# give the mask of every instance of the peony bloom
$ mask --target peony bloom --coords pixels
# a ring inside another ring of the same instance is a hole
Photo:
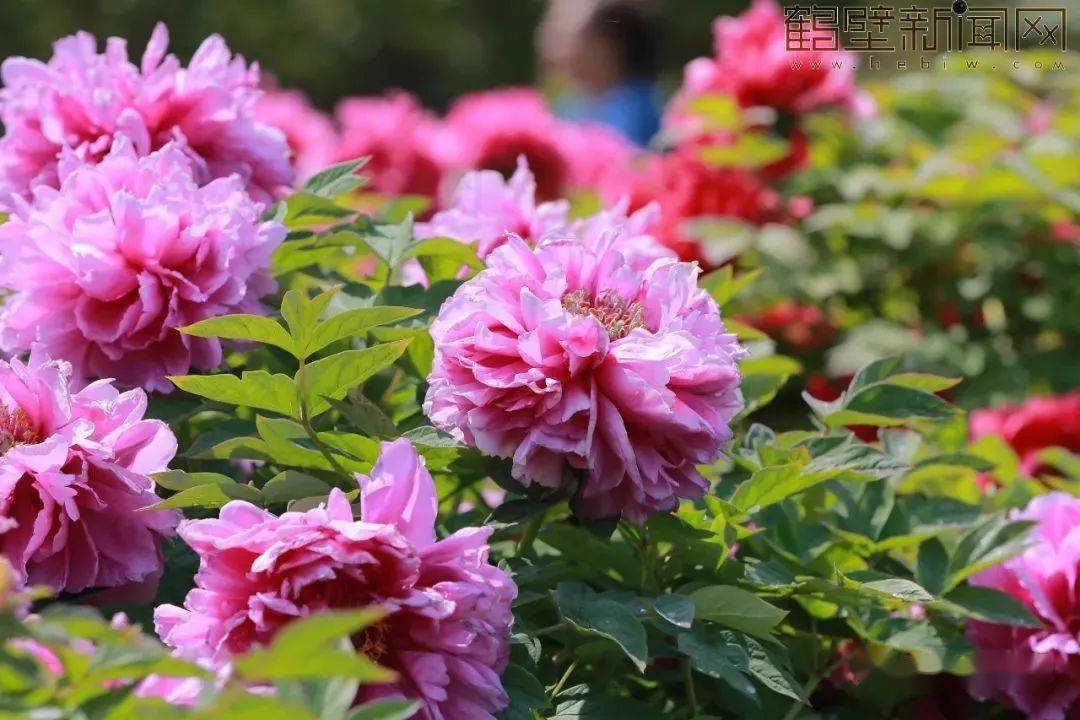
[[[763,311],[745,319],[747,323],[799,353],[807,353],[820,348],[829,343],[836,333],[836,329],[825,314],[817,307],[810,305],[800,305],[789,299],[785,299],[777,302]]]
[[[513,233],[534,244],[548,235],[565,233],[569,225],[569,204],[564,200],[536,203],[536,182],[525,158],[520,156],[514,174],[507,180],[498,172],[491,170],[470,171],[463,176],[455,189],[450,206],[434,215],[430,221],[416,224],[416,237],[449,237],[465,243],[475,243],[478,256],[483,259],[507,241],[507,233]]]
[[[784,215],[782,198],[755,173],[741,168],[709,165],[699,159],[696,149],[684,147],[665,155],[655,157],[639,168],[630,186],[610,186],[607,194],[619,193],[636,199],[654,198],[660,208],[660,216],[653,230],[660,241],[684,259],[697,261],[709,269],[728,257],[711,257],[710,249],[687,231],[686,222],[695,218],[733,218],[757,224],[781,220]]]
[[[535,176],[538,199],[544,201],[564,197],[573,182],[573,166],[560,142],[563,124],[552,115],[542,96],[533,89],[515,88],[476,93],[459,99],[452,107],[446,117],[447,128],[456,142],[457,162],[464,168],[494,170],[509,178],[516,170],[519,157],[524,156]]]
[[[260,222],[261,206],[248,197],[238,176],[216,180],[199,188],[182,145],[172,144],[140,158],[130,143],[120,135],[110,153],[97,165],[82,164],[72,151],[64,150],[59,167],[60,190],[39,186],[30,204],[17,200],[12,217],[0,229],[0,286],[11,291],[0,314],[0,339],[9,350],[23,350],[40,341],[51,354],[71,361],[77,379],[112,376],[122,384],[167,392],[171,386],[165,375],[186,373],[191,367],[210,370],[221,363],[220,341],[183,335],[176,329],[205,318],[233,312],[260,312],[258,298],[273,290],[274,284],[266,273],[272,252],[286,234],[281,224]]]
[[[558,488],[568,465],[583,477],[577,500],[580,512],[589,517],[624,516],[639,523],[655,512],[674,508],[680,498],[700,497],[708,487],[695,465],[717,461],[731,434],[728,424],[742,406],[737,361],[742,353],[734,335],[726,333],[714,300],[697,286],[697,267],[668,258],[643,268],[618,249],[619,236],[608,234],[606,242],[590,246],[576,239],[547,240],[534,249],[515,237],[488,257],[488,268],[464,284],[443,306],[431,329],[436,352],[424,409],[435,425],[489,454],[513,458],[513,475],[523,482]]]
[[[185,69],[173,55],[166,55],[169,34],[163,24],[156,25],[139,67],[129,61],[124,39],[109,38],[104,53],[98,53],[95,37],[83,32],[59,40],[48,63],[21,57],[7,58],[0,69],[4,87],[0,92],[0,117],[6,132],[0,140],[0,197],[9,204],[11,195],[28,199],[36,186],[59,187],[58,163],[62,148],[68,148],[82,162],[97,162],[107,154],[117,134],[127,135],[141,156],[181,138],[199,184],[237,173],[250,194],[261,203],[279,197],[293,180],[285,137],[276,129],[256,122],[251,110],[258,97],[258,66],[248,67],[241,56],[233,56],[220,36],[207,37]]]
[[[612,236],[616,247],[636,271],[643,271],[656,260],[676,257],[676,253],[661,242],[655,234],[659,227],[661,212],[659,205],[653,201],[632,213],[629,212],[630,198],[624,198],[609,208],[601,210],[590,216],[572,221],[569,234],[591,247],[601,247]]]
[[[768,107],[785,113],[800,115],[825,106],[843,107],[860,116],[873,115],[873,101],[861,94],[855,84],[855,62],[848,52],[837,50],[788,49],[788,28],[784,10],[773,0],[754,0],[750,8],[738,17],[721,17],[714,22],[715,55],[711,58],[699,58],[688,64],[685,70],[683,87],[673,101],[665,124],[670,127],[684,124],[692,114],[687,106],[696,97],[711,94],[732,95],[741,107]],[[828,31],[812,31],[811,36],[831,42],[836,38]]]
[[[311,105],[305,94],[297,90],[267,90],[254,105],[253,115],[262,123],[280,130],[284,135],[290,150],[298,181],[303,181],[334,162],[338,142],[333,124],[328,116]]]
[[[412,95],[396,91],[385,97],[364,97],[348,98],[339,104],[336,114],[341,130],[336,160],[343,161],[363,157],[370,158],[362,171],[370,178],[370,187],[373,191],[389,195],[412,194],[436,197],[441,182],[446,161],[447,145],[437,119],[425,111]]]
[[[580,123],[562,122],[559,132],[560,144],[569,163],[570,185],[576,191],[595,192],[606,186],[612,180],[631,171],[633,161],[638,152],[635,146],[616,130],[603,124],[584,122]]]
[[[1030,398],[1022,403],[991,409],[976,410],[970,416],[970,433],[973,440],[992,434],[1000,435],[1016,452],[1020,459],[1020,468],[1026,475],[1035,476],[1046,471],[1039,458],[1040,451],[1046,448],[1058,446],[1063,447],[1075,453],[1080,453],[1080,390],[1062,396]]]
[[[362,686],[357,701],[400,696],[422,702],[418,717],[427,720],[488,720],[509,701],[499,681],[508,660],[510,605],[517,592],[509,576],[487,562],[490,528],[465,528],[440,541],[434,534],[438,498],[433,481],[412,445],[403,439],[384,444],[371,476],[361,476],[361,521],[356,521],[344,493],[334,488],[327,505],[304,512],[288,512],[279,517],[239,500],[225,505],[217,519],[186,521],[180,527],[181,536],[201,558],[195,589],[189,592],[183,608],[164,604],[154,614],[158,633],[181,657],[223,668],[233,655],[269,642],[280,628],[297,618],[332,609],[380,606],[389,616],[356,639],[358,649],[370,659],[399,673],[393,685]]]
[[[1037,521],[1033,536],[1034,545],[1001,565],[983,571],[972,577],[971,584],[995,589],[1008,593],[1025,605],[1044,625],[1039,628],[1023,628],[971,620],[968,627],[968,638],[976,647],[976,673],[969,682],[972,693],[979,698],[1002,698],[1013,704],[1033,720],[1064,720],[1080,696],[1080,644],[1076,632],[1080,619],[1080,599],[1076,594],[1077,578],[1080,573],[1080,500],[1064,493],[1052,493],[1034,498],[1025,510],[1013,513],[1015,518]]]
[[[48,360],[42,348],[34,347],[26,364],[16,359],[0,363],[0,552],[30,585],[48,585],[59,591],[79,592],[89,588],[125,585],[150,580],[162,572],[159,538],[172,532],[178,518],[174,512],[144,510],[158,501],[148,474],[165,470],[176,451],[176,439],[164,423],[143,418],[147,400],[141,389],[120,393],[107,381],[98,381],[75,393],[71,389],[71,369],[67,362]]]

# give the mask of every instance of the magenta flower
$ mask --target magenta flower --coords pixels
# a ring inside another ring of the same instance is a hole
[[[536,202],[536,182],[523,155],[513,175],[507,180],[498,172],[491,170],[470,171],[463,176],[455,189],[450,206],[434,215],[429,222],[416,224],[417,237],[449,237],[465,243],[475,243],[478,256],[483,259],[507,241],[507,233],[513,233],[534,244],[542,238],[565,233],[569,225],[569,203],[563,200],[540,203]]]
[[[714,300],[696,286],[697,266],[667,258],[644,267],[618,249],[618,235],[608,233],[605,242],[589,245],[577,240],[547,240],[534,249],[515,237],[488,257],[488,268],[464,284],[443,306],[431,329],[437,352],[424,409],[435,425],[489,454],[513,458],[513,475],[524,482],[556,487],[562,484],[566,465],[579,471],[584,479],[577,499],[581,513],[591,517],[624,516],[639,523],[655,512],[674,508],[680,498],[701,497],[708,485],[695,466],[716,461],[731,433],[728,424],[742,406],[737,361],[742,352],[734,335],[726,333]]]
[[[666,126],[682,126],[689,120],[687,104],[699,96],[711,94],[729,94],[742,107],[768,107],[785,112],[799,115],[827,106],[839,107],[851,111],[860,117],[872,116],[875,111],[873,100],[858,90],[855,81],[855,59],[840,48],[834,31],[806,29],[805,47],[789,47],[788,24],[782,7],[773,0],[755,0],[740,17],[718,17],[714,23],[715,57],[694,59],[685,67],[683,86],[674,99],[665,120]],[[811,49],[814,43],[819,47],[834,46],[835,50]]]
[[[279,196],[291,185],[293,176],[284,137],[277,129],[255,122],[251,110],[258,97],[258,66],[248,67],[241,56],[233,56],[220,36],[207,37],[185,69],[173,55],[166,55],[169,34],[163,24],[156,25],[139,67],[129,61],[124,39],[110,38],[103,53],[98,53],[95,37],[85,32],[57,40],[49,63],[22,57],[7,58],[0,69],[4,87],[0,92],[0,118],[6,131],[0,142],[0,199],[16,195],[26,199],[38,185],[59,186],[58,159],[65,146],[82,162],[97,162],[109,151],[115,135],[125,134],[142,156],[172,141],[182,138],[199,184],[237,173],[250,194],[262,203]]]
[[[535,178],[538,200],[547,201],[565,197],[573,179],[572,164],[561,142],[562,125],[550,111],[542,96],[534,90],[525,88],[511,88],[477,93],[462,97],[451,108],[446,117],[447,127],[456,144],[456,163],[463,168],[495,170],[507,178],[515,172],[520,157],[524,156]]]
[[[357,522],[343,492],[333,489],[327,505],[305,512],[289,512],[279,517],[238,500],[225,505],[217,519],[182,522],[179,533],[201,558],[195,589],[189,593],[183,608],[167,605],[157,608],[155,620],[159,635],[183,657],[222,666],[235,654],[270,641],[281,627],[297,618],[334,608],[381,606],[389,616],[356,639],[358,649],[370,659],[399,673],[395,684],[361,688],[357,701],[396,696],[418,700],[423,704],[417,717],[431,720],[488,720],[509,701],[499,679],[507,663],[512,601],[517,591],[507,574],[487,562],[489,528],[465,528],[440,541],[434,531],[437,507],[436,488],[419,455],[407,440],[385,443],[371,476],[361,476],[361,520]]]
[[[1000,698],[1008,701],[1034,720],[1064,720],[1080,696],[1080,640],[1075,629],[1080,625],[1080,598],[1077,594],[1077,579],[1080,574],[1080,500],[1064,493],[1052,493],[1034,498],[1025,510],[1013,513],[1015,518],[1037,521],[1031,547],[1000,565],[980,572],[970,580],[971,584],[993,588],[1008,593],[1027,607],[1044,625],[1040,628],[1024,628],[977,621],[969,622],[968,637],[977,648],[976,661],[977,672],[970,681],[971,692],[979,698]]]
[[[259,122],[278,129],[283,133],[289,148],[298,181],[302,181],[333,163],[338,142],[336,132],[330,118],[312,105],[304,93],[297,90],[268,90],[259,98],[254,107],[253,114]]]
[[[423,109],[412,95],[402,92],[395,92],[383,97],[364,97],[348,98],[339,104],[336,114],[341,129],[337,160],[343,161],[365,156],[369,159],[362,172],[370,178],[370,190],[390,195],[413,194],[436,197],[441,183],[450,145],[437,119]]]
[[[1041,450],[1052,447],[1062,447],[1074,453],[1080,453],[1080,390],[1058,396],[1032,397],[1019,404],[976,410],[970,414],[970,431],[973,441],[992,434],[1000,436],[1019,455],[1021,471],[1030,476],[1037,476],[1049,471],[1040,458]]]
[[[147,400],[141,389],[120,393],[107,381],[99,381],[72,393],[69,363],[47,359],[42,348],[34,348],[26,364],[16,359],[0,363],[0,550],[29,585],[48,585],[59,591],[77,592],[94,587],[112,587],[150,580],[160,574],[162,567],[159,538],[172,532],[179,517],[173,512],[144,510],[158,501],[148,474],[165,470],[176,451],[176,440],[165,423],[143,418]]]
[[[110,376],[122,384],[167,392],[172,387],[165,376],[185,373],[192,367],[211,370],[222,362],[220,341],[183,335],[176,328],[228,312],[260,312],[259,298],[276,287],[266,273],[272,252],[286,234],[281,224],[260,222],[261,206],[249,198],[236,175],[199,187],[181,145],[173,144],[142,158],[122,135],[98,165],[85,165],[67,149],[59,164],[60,190],[39,186],[30,205],[18,199],[11,219],[0,227],[0,286],[11,291],[0,314],[0,339],[8,350],[25,350],[38,341],[53,355],[70,361],[77,379]]]
[[[606,125],[586,122],[562,122],[559,131],[560,144],[569,164],[570,184],[576,191],[597,192],[617,181],[622,176],[633,171],[633,162],[637,153],[636,147],[618,131]]]

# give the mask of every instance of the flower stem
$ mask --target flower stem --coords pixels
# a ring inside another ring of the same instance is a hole
[[[575,661],[571,663],[553,688],[550,694],[552,699],[554,700],[562,690],[568,681],[571,675],[576,668],[579,661]]]
[[[547,511],[546,509],[529,520],[525,527],[517,548],[516,555],[519,557],[526,555],[530,552],[546,518]]]
[[[693,677],[693,670],[689,658],[684,658],[682,663],[683,667],[687,701],[690,711],[690,718],[696,718],[699,712],[699,708],[696,694],[696,690]]]

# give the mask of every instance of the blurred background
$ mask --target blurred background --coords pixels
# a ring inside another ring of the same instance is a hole
[[[227,0],[85,0],[73,4],[32,0],[4,0],[0,5],[0,57],[23,55],[42,58],[50,56],[50,45],[56,38],[83,28],[102,38],[113,35],[128,38],[133,55],[139,55],[155,22],[164,20],[170,29],[173,51],[186,58],[210,32],[222,33],[232,48],[275,74],[282,86],[303,88],[316,104],[329,110],[340,96],[378,93],[391,86],[416,92],[425,105],[440,110],[462,93],[508,84],[531,84],[539,80],[536,32],[550,4],[545,0]],[[661,0],[645,4],[655,15],[656,65],[662,95],[677,86],[683,65],[694,57],[711,53],[710,23],[716,15],[742,10],[747,2],[718,0]],[[587,5],[581,0],[569,0],[567,8]]]

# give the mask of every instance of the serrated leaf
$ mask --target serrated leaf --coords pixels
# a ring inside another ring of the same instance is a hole
[[[402,340],[391,343],[385,343],[361,350],[348,350],[316,361],[306,366],[303,371],[303,385],[306,405],[311,416],[315,416],[331,407],[327,398],[342,399],[351,388],[361,384],[377,372],[393,364],[404,352],[410,341]]]
[[[335,164],[323,169],[312,176],[304,183],[302,190],[307,193],[328,199],[332,199],[354,189],[363,183],[363,178],[357,175],[357,171],[368,163],[368,158],[364,157]]]
[[[421,314],[421,310],[413,308],[386,306],[376,306],[368,308],[357,308],[340,313],[318,324],[314,329],[309,340],[303,348],[305,358],[336,341],[347,337],[360,335],[370,328],[394,323]]]
[[[293,343],[287,331],[276,321],[269,317],[246,314],[234,314],[211,318],[180,328],[183,333],[199,337],[211,337],[258,342],[277,346],[295,355]]]
[[[294,418],[299,418],[298,392],[293,379],[283,374],[271,374],[261,370],[245,371],[238,377],[233,374],[169,376],[170,381],[184,391],[218,402],[270,411]]]

